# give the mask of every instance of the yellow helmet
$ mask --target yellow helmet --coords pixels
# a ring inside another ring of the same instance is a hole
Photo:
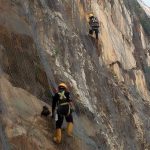
[[[68,89],[67,85],[64,83],[60,83],[58,87],[59,88],[60,87],[64,87],[62,88]]]
[[[94,16],[91,12],[89,15],[89,18]]]

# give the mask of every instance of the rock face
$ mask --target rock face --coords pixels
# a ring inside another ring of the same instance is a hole
[[[139,17],[133,9],[130,0],[94,0],[90,1],[84,0],[36,0],[0,0],[0,140],[0,149],[8,150],[6,149],[20,150],[24,149],[31,150],[35,149],[52,150],[59,150],[64,149],[73,150],[77,149],[92,150],[135,150],[150,149],[150,56],[150,40],[139,20]],[[63,81],[67,83],[71,92],[76,105],[76,113],[74,113],[74,138],[68,138],[63,130],[63,139],[61,145],[55,145],[52,140],[54,129],[54,121],[50,118],[41,118],[40,114],[43,105],[47,105],[43,101],[51,102],[51,96],[56,88],[58,83]],[[93,37],[88,36],[88,13],[93,12],[101,24],[98,44]]]

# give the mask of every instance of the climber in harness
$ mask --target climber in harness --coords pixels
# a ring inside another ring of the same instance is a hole
[[[90,27],[89,32],[90,35],[93,35],[93,32],[95,32],[96,38],[98,40],[99,26],[99,23],[97,17],[93,17],[95,16],[92,14],[90,14],[89,17],[89,23]]]
[[[71,106],[72,108],[72,100],[70,98],[70,93],[68,91],[67,85],[63,83],[62,83],[60,84],[59,84],[58,88],[58,92],[53,96],[52,107],[52,117],[56,116],[55,117],[56,123],[56,129],[53,140],[54,140],[55,143],[59,144],[61,141],[61,125],[62,127],[64,117],[65,117],[67,124],[67,132],[68,136],[72,136],[73,126],[73,122],[72,111]],[[56,109],[56,113],[55,115],[55,111]]]

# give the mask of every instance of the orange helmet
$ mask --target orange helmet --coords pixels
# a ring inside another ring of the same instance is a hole
[[[64,83],[60,83],[58,87],[58,88],[61,87],[65,88],[67,91],[68,88],[66,84]]]
[[[89,16],[89,18],[94,16],[93,13],[90,13]]]

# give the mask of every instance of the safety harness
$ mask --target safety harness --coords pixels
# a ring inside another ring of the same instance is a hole
[[[90,21],[90,25],[92,28],[93,29],[98,29],[99,27],[99,23],[97,18],[95,17],[93,17]]]
[[[70,113],[70,105],[68,101],[67,103],[67,97],[65,95],[65,91],[60,92],[58,93],[59,97],[58,105],[62,106],[67,105],[69,106],[69,109],[67,115],[71,114]]]

